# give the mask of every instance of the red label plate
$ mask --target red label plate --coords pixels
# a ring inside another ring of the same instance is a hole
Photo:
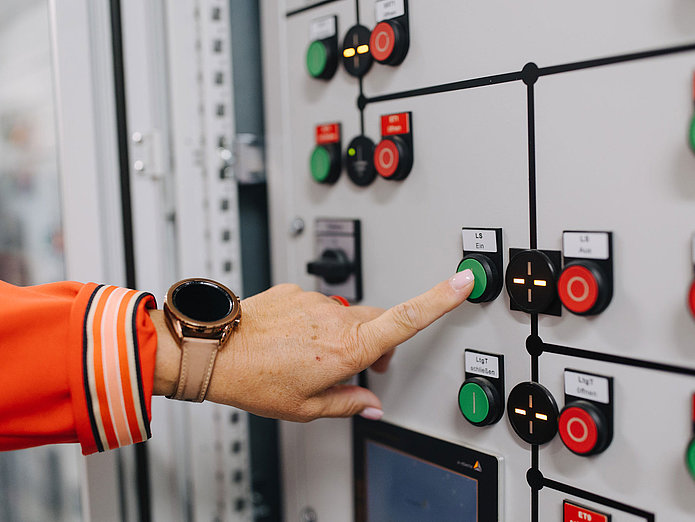
[[[381,117],[381,128],[382,136],[389,136],[393,135],[406,134],[410,132],[410,113],[404,113],[385,115]]]
[[[340,123],[333,123],[331,124],[320,125],[316,127],[316,141],[317,145],[337,143],[340,141]]]
[[[611,517],[608,515],[593,511],[583,507],[572,504],[564,500],[564,515],[563,522],[610,522]]]

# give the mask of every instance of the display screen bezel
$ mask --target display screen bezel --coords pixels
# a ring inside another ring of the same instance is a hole
[[[499,494],[500,458],[446,441],[438,439],[381,421],[369,421],[355,416],[353,423],[354,500],[355,522],[368,522],[368,511],[367,442],[373,442],[391,449],[405,455],[477,481],[478,502],[477,509],[477,518],[478,522],[499,520]],[[476,470],[475,462],[479,463]]]

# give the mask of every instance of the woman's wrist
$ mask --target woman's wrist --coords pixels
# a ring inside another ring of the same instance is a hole
[[[179,375],[181,354],[178,346],[168,327],[162,310],[149,310],[150,317],[155,327],[157,335],[157,348],[153,387],[153,394],[169,396],[174,394]]]

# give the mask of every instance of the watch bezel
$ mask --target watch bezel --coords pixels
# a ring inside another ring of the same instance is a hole
[[[227,287],[217,281],[205,278],[188,278],[173,284],[169,289],[166,295],[163,308],[167,323],[173,335],[180,341],[185,337],[217,339],[223,344],[231,331],[239,324],[241,317],[241,306],[239,298]],[[221,290],[231,301],[231,311],[219,320],[211,321],[203,321],[192,318],[181,312],[174,304],[174,295],[180,287],[193,283],[201,283],[211,285]]]

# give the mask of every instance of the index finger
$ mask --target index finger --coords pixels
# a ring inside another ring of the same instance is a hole
[[[409,339],[445,314],[458,306],[467,299],[474,287],[474,277],[472,272],[467,269],[438,284],[427,292],[389,309],[376,318],[363,324],[360,329],[359,345],[365,347],[364,364],[368,366],[375,361],[385,353]]]

